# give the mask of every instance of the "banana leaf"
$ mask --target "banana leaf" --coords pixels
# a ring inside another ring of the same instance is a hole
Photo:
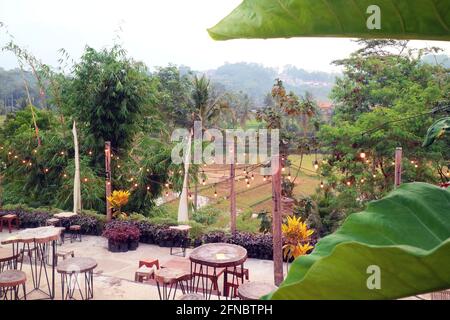
[[[439,120],[434,123],[428,130],[425,138],[423,143],[423,147],[427,147],[433,144],[436,139],[440,138],[446,133],[450,133],[450,117],[446,117],[444,118]]]
[[[211,37],[216,40],[225,40],[241,38],[279,38],[302,37],[330,37],[416,39],[441,40],[446,41],[450,40],[450,2],[446,0],[244,0],[236,9],[216,25],[208,30]],[[373,11],[368,6],[375,5],[379,7],[380,19],[380,29],[368,29],[368,21],[372,22]]]
[[[450,288],[450,191],[426,183],[410,183],[401,186],[384,198],[370,203],[365,211],[351,214],[336,232],[320,240],[311,255],[300,257],[294,261],[285,280],[275,292],[263,298],[268,299],[395,299]],[[373,266],[378,267],[380,272],[379,289],[367,285]]]

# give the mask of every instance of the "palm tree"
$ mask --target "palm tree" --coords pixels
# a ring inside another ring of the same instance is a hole
[[[215,97],[212,96],[212,87],[209,79],[203,74],[200,78],[195,74],[193,81],[193,86],[192,97],[194,110],[192,115],[193,117],[193,121],[202,121],[203,128],[205,128],[207,124],[211,124],[216,122],[219,118],[222,115],[226,112],[228,113],[232,113],[228,103],[224,98],[225,94],[220,94]]]

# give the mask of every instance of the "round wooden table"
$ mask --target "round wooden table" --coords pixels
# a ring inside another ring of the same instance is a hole
[[[3,244],[12,244],[14,255],[19,255],[22,253],[24,257],[26,252],[35,252],[34,258],[30,255],[30,265],[33,284],[33,288],[32,291],[39,291],[47,295],[50,299],[54,299],[55,285],[55,268],[57,259],[56,252],[56,243],[60,236],[61,230],[52,226],[48,226],[46,227],[24,229],[13,236],[6,239],[1,242]],[[48,290],[47,292],[41,289],[41,281],[44,276]],[[48,264],[50,247],[51,249],[52,264]],[[49,276],[48,267],[51,266],[51,276]],[[21,263],[19,269],[22,269],[23,259],[21,259]]]
[[[194,249],[190,255],[191,267],[191,273],[193,276],[193,287],[195,292],[201,290],[206,299],[210,299],[211,295],[214,290],[218,290],[218,285],[217,280],[219,274],[223,271],[224,277],[224,294],[226,298],[229,294],[228,285],[233,283],[232,289],[239,287],[239,280],[236,276],[238,268],[244,269],[244,263],[247,258],[247,250],[241,246],[225,243],[212,243],[203,245]],[[232,277],[230,284],[228,278],[229,273]],[[220,296],[220,292],[216,293]],[[212,284],[209,284],[209,279]],[[202,286],[200,289],[200,283]]]
[[[73,299],[75,291],[79,292],[82,300],[88,300],[93,298],[93,270],[97,267],[97,263],[93,258],[79,257],[73,257],[65,260],[58,265],[57,272],[61,274],[62,300]],[[83,290],[78,280],[79,273],[84,275],[84,295]]]
[[[239,297],[243,300],[258,300],[263,296],[268,294],[277,289],[278,288],[274,285],[268,283],[260,282],[247,282],[239,287],[239,294],[238,292]]]

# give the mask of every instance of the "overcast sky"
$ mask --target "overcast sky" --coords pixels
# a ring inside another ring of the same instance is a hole
[[[241,0],[116,0],[79,0],[75,1],[59,0],[0,0],[0,20],[6,24],[20,46],[24,46],[46,63],[56,65],[58,57],[57,50],[64,47],[76,61],[80,56],[86,44],[99,49],[112,44],[119,28],[120,42],[133,58],[144,61],[148,66],[163,66],[171,63],[187,65],[196,70],[205,70],[218,67],[226,62],[254,62],[273,67],[278,67],[290,64],[309,70],[337,71],[330,65],[331,61],[345,57],[357,47],[348,39],[326,39],[322,38],[306,39],[242,40],[219,42],[211,40],[206,30],[215,24],[239,4]],[[0,52],[0,66],[9,69],[17,65],[14,57]],[[450,51],[450,44],[446,42],[432,42],[414,41],[413,46],[436,45],[445,48],[448,55]],[[5,34],[0,31],[0,46],[5,42]]]

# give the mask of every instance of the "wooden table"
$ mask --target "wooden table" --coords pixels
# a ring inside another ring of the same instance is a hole
[[[75,257],[62,261],[57,268],[57,272],[61,274],[62,300],[70,299],[74,299],[74,294],[77,289],[80,294],[82,300],[88,300],[93,298],[93,270],[97,267],[97,263],[94,259],[85,257]],[[78,275],[83,273],[85,282],[84,285],[84,296],[82,288],[78,280]]]
[[[189,231],[191,228],[191,226],[189,225],[179,225],[175,226],[170,226],[169,229],[172,230],[178,231],[186,234],[186,238],[189,239]],[[174,247],[172,245],[170,248],[170,255],[179,255],[181,254],[184,258],[186,255],[186,244],[182,244],[181,249],[181,251],[174,253],[173,250]]]
[[[228,273],[232,274],[232,283],[237,285],[233,286],[233,290],[239,286],[238,279],[236,276],[238,267],[244,269],[244,263],[247,258],[247,250],[241,246],[225,243],[213,243],[200,246],[193,250],[189,258],[191,262],[191,273],[193,276],[193,287],[196,293],[198,292],[201,280],[202,291],[206,299],[210,299],[212,293],[214,289],[218,289],[217,284],[217,279],[223,269],[224,279],[224,293],[227,298],[228,294],[228,291],[226,287],[228,280]],[[215,281],[211,281],[210,286],[207,281],[212,279],[216,279]],[[220,296],[220,292],[216,293]]]
[[[30,256],[30,263],[33,286],[31,292],[35,291],[39,291],[47,295],[50,299],[54,299],[55,289],[55,269],[57,256],[56,255],[56,242],[60,236],[61,230],[52,226],[43,227],[27,229],[23,230],[1,242],[3,244],[12,244],[12,251],[13,255],[21,255],[21,251],[25,257],[25,252],[30,252],[35,251],[34,258]],[[50,281],[48,269],[49,267],[48,256],[50,246],[51,248],[51,279]],[[41,288],[41,282],[43,276],[47,284],[48,292],[43,291]],[[23,258],[20,264],[20,271],[22,268],[23,262]]]
[[[278,288],[274,285],[268,283],[260,282],[247,282],[239,287],[239,297],[243,300],[258,300],[263,296],[268,294],[277,289]]]
[[[77,213],[71,212],[60,212],[62,213],[58,213],[53,215],[55,218],[62,219],[67,218],[65,219],[73,217],[77,215]]]

